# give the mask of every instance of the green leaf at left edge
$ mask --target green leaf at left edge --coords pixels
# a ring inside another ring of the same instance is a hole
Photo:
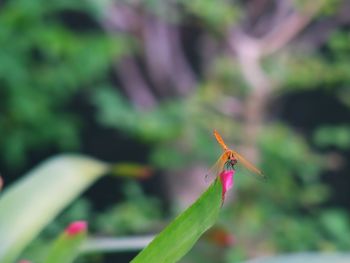
[[[4,190],[0,195],[0,263],[13,262],[26,245],[65,207],[80,194],[84,190],[109,170],[110,166],[100,161],[87,157],[76,155],[61,155],[49,159],[35,169],[30,172],[17,182]]]
[[[214,224],[218,216],[221,205],[222,184],[217,178],[212,185],[202,194],[200,198],[166,227],[161,233],[156,236],[154,240],[131,261],[133,263],[155,263],[167,263],[176,262],[186,254],[193,246],[202,234]]]

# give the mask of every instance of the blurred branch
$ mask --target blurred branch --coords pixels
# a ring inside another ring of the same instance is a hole
[[[184,51],[181,44],[180,32],[178,27],[170,24],[157,16],[149,14],[140,8],[136,8],[122,3],[112,2],[103,13],[105,14],[102,20],[102,24],[107,31],[112,33],[118,31],[128,33],[137,38],[144,52],[142,58],[145,62],[146,68],[145,72],[140,71],[141,65],[132,58],[128,58],[126,62],[122,62],[118,69],[117,73],[122,80],[124,89],[134,104],[142,108],[146,108],[154,106],[156,99],[152,94],[150,85],[155,89],[160,96],[179,95],[185,95],[189,93],[196,84],[196,79],[194,74],[186,59]],[[151,84],[147,84],[146,77],[149,77]]]
[[[285,46],[299,33],[308,25],[314,16],[315,16],[322,6],[324,1],[310,1],[305,4],[304,12],[302,13],[296,11],[288,12],[287,8],[290,9],[290,5],[280,4],[281,8],[286,9],[285,11],[280,11],[280,13],[285,13],[286,16],[279,15],[277,21],[274,22],[275,27],[269,32],[261,39],[259,44],[261,49],[260,51],[262,55],[266,56],[274,53]]]
[[[251,159],[256,159],[256,152],[252,146],[254,145],[264,118],[265,106],[270,97],[271,89],[273,85],[273,81],[266,73],[262,67],[261,61],[264,56],[270,55],[276,52],[288,44],[297,34],[303,30],[312,19],[317,12],[321,8],[323,1],[316,2],[310,0],[305,6],[305,12],[301,13],[295,10],[291,11],[291,1],[278,1],[279,3],[274,19],[274,25],[262,38],[253,37],[240,28],[234,27],[228,33],[228,43],[240,65],[244,78],[252,90],[246,101],[244,115],[245,113],[245,132],[246,146],[250,146],[251,152],[245,154],[250,155]]]
[[[243,107],[242,103],[236,98],[234,97],[226,96],[218,101],[218,103],[211,105],[214,109],[215,110],[221,114],[230,118],[235,117],[239,117],[237,116],[241,115]]]
[[[163,95],[169,94],[169,90],[170,86],[168,82],[168,73],[171,72],[172,64],[172,56],[170,48],[171,47],[170,43],[168,26],[163,23],[157,19],[152,17],[143,17],[143,24],[142,33],[144,48],[144,59],[147,66],[148,71],[159,94],[165,96]]]
[[[167,22],[162,20],[158,17],[144,14],[142,18],[142,25],[141,29],[142,33],[142,38],[144,49],[144,58],[149,73],[155,87],[160,95],[170,95],[173,93],[180,95],[186,95],[195,86],[196,82],[195,76],[186,59],[181,43],[181,38],[179,29],[176,25],[172,25]],[[176,92],[171,92],[172,87]]]
[[[135,10],[135,9],[125,4],[120,3],[116,3],[110,2],[112,3],[106,6],[105,7],[103,20],[101,22],[103,23],[104,27],[111,31],[131,32],[136,33],[140,23],[138,15]]]
[[[125,91],[129,98],[136,107],[143,108],[153,108],[156,104],[156,98],[152,93],[149,86],[144,77],[134,57],[130,56],[123,59],[115,68]],[[118,31],[127,32],[135,34],[138,30],[140,23],[140,19],[135,10],[126,5],[118,3],[107,5],[107,10],[105,10],[103,19],[101,19],[101,23],[105,30],[111,34]]]
[[[350,25],[350,16],[348,15],[350,12],[350,1],[341,1],[339,8],[337,8],[337,12],[332,16],[326,17],[314,24],[311,29],[312,33],[303,35],[300,42],[304,42],[308,44],[313,49],[319,47],[325,43],[329,38],[332,33],[338,28],[342,26],[346,26]]]
[[[234,52],[238,60],[244,77],[253,90],[265,90],[270,86],[270,81],[263,70],[260,64],[261,54],[260,41],[248,35],[239,29],[235,29],[230,32],[230,35],[228,41],[231,48]]]
[[[125,237],[113,238],[105,237],[101,237],[89,238],[84,244],[80,250],[84,253],[107,252],[130,251],[141,250],[149,244],[153,239],[155,235],[149,235],[147,236]]]
[[[234,50],[244,77],[251,89],[251,93],[246,100],[244,112],[245,125],[244,130],[245,133],[246,147],[243,151],[251,159],[255,161],[256,157],[256,153],[253,146],[255,143],[264,115],[265,105],[269,97],[270,90],[272,83],[260,65],[261,54],[258,40],[257,40],[238,30],[232,30],[229,41],[230,47]],[[246,148],[251,145],[251,149]],[[250,150],[249,153],[246,151]]]
[[[150,90],[134,58],[130,57],[126,57],[116,66],[118,75],[126,93],[136,107],[143,108],[150,108],[154,107],[156,103],[156,99]]]
[[[193,90],[197,82],[195,75],[188,62],[185,56],[185,53],[182,47],[180,33],[179,29],[172,27],[170,30],[170,42],[172,49],[173,63],[169,63],[172,65],[172,70],[169,74],[175,87],[180,95],[186,95],[192,90]]]

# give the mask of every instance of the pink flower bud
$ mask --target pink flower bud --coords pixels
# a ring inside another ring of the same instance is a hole
[[[206,236],[208,239],[210,241],[214,243],[219,246],[223,247],[227,247],[232,246],[235,244],[235,237],[229,232],[225,229],[219,226],[216,226],[206,232]]]
[[[0,192],[3,186],[3,180],[1,176],[0,177]]]
[[[225,195],[228,190],[232,188],[234,183],[233,178],[235,171],[233,170],[225,170],[221,172],[220,176],[220,180],[222,184],[222,204],[223,204],[225,199]]]
[[[76,235],[87,230],[88,225],[86,221],[74,221],[76,222],[72,222],[65,230],[66,233],[71,236]]]

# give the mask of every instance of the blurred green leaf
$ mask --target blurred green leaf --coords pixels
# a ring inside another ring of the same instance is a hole
[[[157,141],[158,142],[169,140],[179,134],[180,126],[186,113],[186,108],[182,103],[177,101],[161,104],[156,108],[149,111],[139,111],[131,106],[120,93],[117,89],[110,87],[105,87],[94,92],[93,102],[97,107],[97,118],[102,125],[109,127],[122,129],[135,136],[140,137],[146,141],[151,142]]]
[[[71,107],[73,98],[82,90],[97,89],[99,83],[107,78],[111,63],[117,60],[120,55],[128,53],[132,46],[127,36],[116,35],[106,35],[101,29],[85,27],[88,30],[78,30],[73,26],[65,23],[65,19],[61,19],[63,14],[69,13],[73,17],[77,15],[85,16],[84,21],[95,22],[89,2],[83,1],[72,1],[62,0],[47,6],[43,0],[34,0],[29,2],[21,0],[14,0],[1,6],[0,15],[0,44],[2,48],[0,52],[0,72],[1,80],[0,134],[7,134],[6,139],[0,145],[0,151],[8,153],[2,159],[14,169],[21,167],[27,160],[27,153],[39,149],[43,152],[47,149],[68,150],[72,151],[78,149],[81,140],[77,132],[82,128],[80,121],[82,117]]]
[[[313,136],[315,144],[316,144],[320,147],[325,147],[334,146],[339,148],[340,149],[345,150],[350,148],[350,126],[345,125],[343,126],[323,126],[317,129]]]
[[[109,167],[104,163],[87,157],[75,155],[62,155],[50,159],[30,172],[13,185],[5,189],[0,198],[0,261],[5,263],[13,261],[30,241],[66,206],[90,185],[108,171]]]
[[[325,211],[321,214],[320,219],[320,221],[323,227],[326,231],[328,235],[332,240],[334,239],[339,241],[342,249],[348,249],[350,245],[350,236],[344,233],[350,233],[350,228],[349,221],[348,217],[346,213],[340,210],[336,210],[331,210]]]
[[[118,236],[128,234],[136,234],[151,229],[156,229],[159,222],[161,222],[161,204],[158,199],[145,195],[140,187],[136,182],[129,180],[123,186],[124,196],[128,199],[124,202],[116,204],[97,217],[96,222],[98,230],[105,234]]]

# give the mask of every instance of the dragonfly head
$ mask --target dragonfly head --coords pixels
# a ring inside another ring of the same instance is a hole
[[[235,159],[231,159],[231,158],[227,160],[224,166],[224,170],[235,170],[234,167],[237,163],[237,160]]]
[[[233,165],[237,164],[238,160],[237,162],[237,159],[231,159],[229,160],[232,166],[235,166]]]
[[[237,162],[237,160],[232,151],[228,151],[227,153],[228,161],[233,165],[235,165]]]

